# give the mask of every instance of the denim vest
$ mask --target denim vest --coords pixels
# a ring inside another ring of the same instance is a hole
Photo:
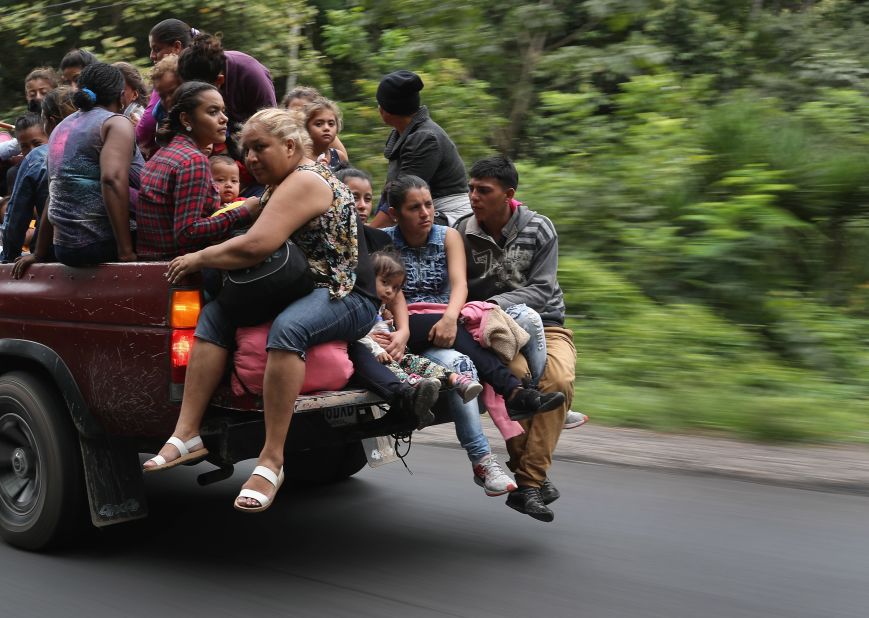
[[[425,245],[421,247],[409,247],[397,226],[384,229],[391,237],[394,247],[402,256],[406,270],[406,278],[403,289],[407,303],[426,302],[448,304],[450,294],[450,287],[445,248],[446,227],[434,224]]]

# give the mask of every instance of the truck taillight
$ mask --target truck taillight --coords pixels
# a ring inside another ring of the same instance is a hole
[[[173,330],[171,342],[171,382],[177,384],[183,384],[189,359],[190,352],[193,346],[194,332],[191,328],[181,330]]]
[[[183,396],[183,387],[190,355],[194,339],[194,331],[202,305],[201,291],[197,290],[180,290],[176,289],[171,292],[169,312],[169,323],[172,329],[171,334],[171,348],[170,355],[171,369],[170,400],[174,402],[180,402]]]
[[[201,295],[199,290],[173,290],[172,293],[170,309],[170,326],[173,328],[195,328],[201,308]]]

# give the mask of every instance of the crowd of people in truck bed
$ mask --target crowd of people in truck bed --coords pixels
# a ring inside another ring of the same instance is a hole
[[[278,103],[269,70],[249,54],[224,49],[219,38],[168,18],[150,30],[150,87],[130,63],[105,64],[83,49],[66,53],[58,69],[34,68],[24,80],[28,109],[0,145],[0,160],[8,167],[3,186],[2,262],[13,262],[12,276],[19,279],[33,263],[55,261],[76,268],[110,262],[169,261],[166,275],[171,284],[201,272],[207,299],[198,319],[177,427],[159,453],[143,465],[148,473],[208,458],[208,449],[199,436],[200,423],[236,344],[240,313],[221,301],[227,274],[256,268],[285,246],[300,255],[306,287],[259,320],[267,331],[262,391],[266,438],[255,469],[233,504],[248,513],[268,509],[283,480],[283,447],[305,374],[307,350],[334,341],[346,342],[355,380],[416,419],[419,429],[434,421],[431,407],[440,397],[452,414],[458,439],[471,461],[473,480],[490,496],[508,494],[507,506],[545,522],[555,518],[550,504],[560,496],[548,473],[561,430],[582,425],[588,417],[572,409],[576,354],[557,277],[558,237],[552,221],[517,200],[518,174],[511,160],[497,155],[475,162],[468,172],[454,143],[421,103],[422,78],[409,70],[384,75],[375,94],[380,117],[391,129],[384,151],[389,170],[380,183],[352,165],[352,157],[339,138],[343,120],[338,105],[307,86],[295,88]],[[505,440],[513,479],[499,464],[480,425],[482,403]]]

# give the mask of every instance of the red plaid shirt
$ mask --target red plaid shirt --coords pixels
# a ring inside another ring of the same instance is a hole
[[[137,253],[140,258],[152,260],[170,259],[187,252],[197,250],[226,238],[233,227],[250,224],[251,220],[246,208],[237,208],[212,218],[211,214],[221,207],[219,194],[213,182],[207,158],[187,135],[177,134],[168,146],[161,148],[143,167],[136,215],[137,227]]]

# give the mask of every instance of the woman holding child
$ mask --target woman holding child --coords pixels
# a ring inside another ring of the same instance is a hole
[[[312,292],[289,305],[275,319],[269,331],[263,395],[266,438],[255,469],[233,505],[243,512],[257,512],[269,508],[282,481],[284,445],[305,371],[305,351],[314,344],[336,340],[354,341],[368,333],[378,311],[372,271],[366,251],[359,249],[358,224],[353,197],[328,169],[306,157],[311,142],[300,113],[268,108],[253,115],[244,127],[241,138],[246,154],[246,164],[259,182],[269,186],[262,199],[263,211],[247,233],[208,248],[176,258],[170,263],[167,275],[171,282],[177,282],[187,275],[208,267],[229,270],[250,267],[260,262],[290,238],[305,254],[316,286]],[[207,453],[197,433],[210,398],[223,375],[230,350],[234,344],[235,327],[217,302],[204,306],[196,330],[196,342],[191,353],[180,416],[173,435],[158,456],[145,463],[145,471],[159,470],[204,457]]]
[[[202,150],[215,143],[225,143],[227,118],[222,97],[215,86],[199,82],[185,82],[175,92],[175,104],[157,135],[164,146],[144,166],[138,209],[138,252],[141,257],[151,260],[171,259],[188,250],[194,250],[227,238],[233,229],[251,224],[259,212],[259,198],[250,198],[242,207],[211,217],[221,206],[221,197],[213,183],[208,159]]]

